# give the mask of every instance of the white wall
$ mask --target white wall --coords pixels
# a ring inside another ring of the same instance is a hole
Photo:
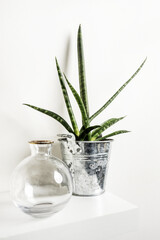
[[[159,32],[160,27],[159,4],[158,0],[137,0],[133,1],[121,0],[93,0],[61,1],[49,0],[0,0],[0,144],[1,148],[0,155],[0,192],[8,189],[9,176],[14,168],[29,152],[27,141],[32,139],[43,138],[52,138],[64,130],[56,121],[22,105],[22,103],[30,103],[34,105],[50,109],[68,118],[62,97],[55,67],[54,57],[57,56],[60,64],[74,86],[78,87],[78,80],[76,46],[76,37],[78,25],[82,23],[85,52],[88,87],[91,113],[97,110],[132,74],[138,67],[147,55],[147,62],[142,70],[129,86],[124,91],[97,119],[94,123],[102,122],[107,118],[127,115],[126,119],[119,123],[113,129],[127,129],[133,132],[124,136],[115,137],[112,150],[111,161],[108,179],[108,190],[113,192],[137,204],[140,208],[140,231],[133,239],[155,240],[160,238],[158,223],[160,219],[160,210],[159,205],[160,195],[159,191],[160,179],[160,164],[159,141],[160,130],[159,125],[160,120],[159,81],[159,68],[160,36]],[[75,110],[79,117],[79,112]]]

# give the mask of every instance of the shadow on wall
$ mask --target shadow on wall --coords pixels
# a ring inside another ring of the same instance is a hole
[[[65,52],[64,57],[64,62],[63,69],[66,74],[68,73],[69,63],[70,52],[71,46],[71,40],[70,36],[68,36],[66,44]]]
[[[21,161],[25,158],[30,155],[30,149],[27,143],[33,135],[32,129],[29,130],[26,123],[22,123],[17,119],[16,121],[16,112],[8,112],[1,109],[0,118],[0,144],[1,148],[0,169],[0,189],[4,190],[8,189],[8,184],[10,176],[13,170],[18,164]],[[65,60],[62,65],[62,70],[67,73],[68,69],[69,60],[70,52],[70,36],[66,43],[65,54],[61,58]],[[65,103],[61,91],[58,91],[60,101],[59,102],[58,107],[61,115],[65,118],[66,112]],[[55,142],[53,146],[53,154],[59,158],[61,158],[59,142]],[[59,123],[58,132],[62,133],[66,131]],[[51,132],[56,129],[49,126]],[[54,119],[53,124],[54,126]]]
[[[1,114],[0,115],[0,122],[1,120],[0,128],[1,136],[3,136],[3,138],[0,138],[0,145],[2,146],[1,151],[2,156],[3,154],[3,161],[8,163],[9,166],[13,166],[12,159],[11,160],[8,156],[12,156],[14,164],[18,164],[19,161],[26,157],[29,153],[29,148],[27,148],[26,140],[27,142],[29,138],[28,131],[24,129],[24,127],[17,121],[12,117],[6,114],[7,113],[3,113]],[[16,158],[16,162],[15,160]]]
[[[65,52],[63,57],[62,55],[62,59],[64,59],[62,65],[60,64],[62,72],[66,73],[66,75],[67,75],[69,67],[69,61],[71,46],[71,38],[69,35],[66,42]],[[59,91],[59,99],[61,99],[60,104],[59,102],[60,112],[63,118],[65,116],[66,112],[65,102],[61,91]],[[52,152],[54,156],[56,156],[58,158],[62,159],[60,148],[60,143],[58,142],[54,142],[53,148]],[[64,133],[62,132],[67,131],[63,128],[64,127],[60,125],[60,133]]]
[[[68,75],[69,65],[69,61],[71,46],[71,38],[69,35],[67,38],[65,50],[63,55],[61,59],[63,59],[63,61],[59,61],[59,57],[57,57],[59,63],[61,68],[61,71],[65,73],[67,75]],[[59,96],[58,99],[62,99],[61,100],[59,104],[60,115],[63,117],[67,116],[66,115],[66,108],[64,98],[62,93],[61,88],[57,89],[59,90],[58,92]],[[63,133],[65,129],[62,127],[61,129],[60,127],[61,132]],[[58,73],[57,75],[57,79],[59,82],[58,77]]]
[[[60,143],[58,142],[54,142],[52,152],[52,154],[56,157],[60,159],[62,159],[62,157],[60,149]]]
[[[13,170],[18,164],[22,160],[29,155],[29,148],[26,143],[28,139],[28,133],[20,123],[10,116],[3,112],[0,115],[0,131],[1,135],[0,140],[1,151],[0,166],[0,191],[5,191],[9,189],[9,183],[11,174]]]

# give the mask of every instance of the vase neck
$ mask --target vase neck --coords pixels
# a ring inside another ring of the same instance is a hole
[[[43,155],[49,155],[51,154],[52,146],[53,142],[52,141],[48,141],[47,140],[43,141],[33,141],[29,142],[31,151],[31,155],[36,155],[34,154]]]

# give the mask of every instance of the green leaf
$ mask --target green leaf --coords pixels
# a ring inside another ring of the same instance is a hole
[[[120,131],[116,131],[107,135],[96,139],[98,141],[105,140],[110,137],[121,134],[125,133],[129,133],[131,131],[123,130],[118,130]]]
[[[84,125],[83,124],[80,130],[80,134],[86,129]]]
[[[81,97],[83,102],[88,116],[89,116],[89,106],[88,102],[87,89],[85,73],[85,66],[84,59],[83,46],[82,35],[81,26],[80,24],[78,31],[77,40],[77,44],[78,60],[79,77],[80,94]]]
[[[64,98],[68,112],[72,125],[73,129],[74,129],[74,133],[78,136],[79,136],[79,131],[77,123],[74,115],[70,101],[67,90],[65,84],[63,76],[57,60],[58,59],[54,59],[56,60],[56,64],[58,73],[59,79],[61,86]]]
[[[34,109],[53,118],[59,122],[59,123],[65,127],[67,131],[72,133],[74,134],[73,130],[72,129],[69,125],[62,117],[55,113],[51,111],[44,109],[31,105],[27,104],[22,104],[25,105]]]
[[[114,124],[123,119],[125,117],[120,117],[122,118],[112,118],[106,121],[102,124],[100,125],[102,126],[92,132],[91,142],[92,141],[93,141],[97,139],[101,133],[110,127]]]
[[[146,61],[148,59],[146,58],[137,70],[131,77],[131,78],[122,85],[119,89],[106,103],[96,112],[92,115],[89,119],[90,122],[105,109],[117,96],[128,84],[137,74],[141,69]]]
[[[87,113],[85,107],[81,98],[77,92],[68,80],[66,76],[65,77],[65,73],[64,75],[65,79],[68,85],[74,96],[76,100],[78,105],[81,112],[82,117],[82,121],[85,127],[89,126],[88,125],[88,118]]]
[[[79,141],[83,141],[88,135],[91,131],[95,129],[100,127],[100,125],[93,125],[95,126],[91,126],[85,129],[83,130],[85,131],[81,131],[83,132],[79,135],[78,139]]]

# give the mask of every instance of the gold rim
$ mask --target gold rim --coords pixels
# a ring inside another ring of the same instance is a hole
[[[28,144],[51,144],[55,142],[51,140],[33,140],[28,142],[30,143]]]

